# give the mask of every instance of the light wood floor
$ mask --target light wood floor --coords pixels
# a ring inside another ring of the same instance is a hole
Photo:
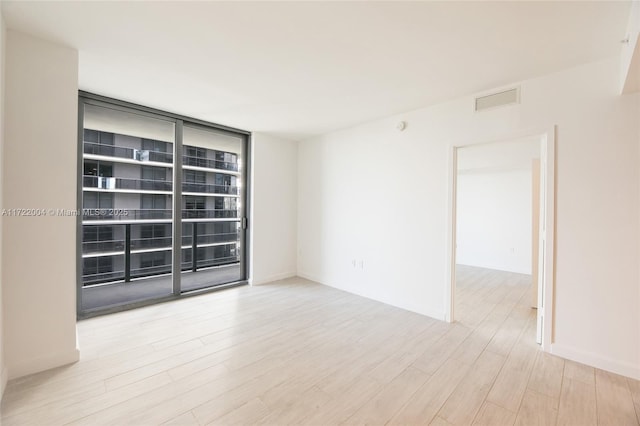
[[[459,271],[457,323],[448,324],[300,279],[293,279],[265,286],[243,287],[80,322],[78,326],[82,357],[80,363],[11,381],[2,402],[2,425],[84,424],[88,425],[225,424],[423,424],[446,425],[486,424],[637,425],[640,411],[640,383],[540,352],[534,342],[535,312],[530,309],[528,276],[463,267]]]

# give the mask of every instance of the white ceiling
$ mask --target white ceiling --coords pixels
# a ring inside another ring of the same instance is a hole
[[[32,2],[2,1],[2,10],[8,27],[39,36],[79,49],[81,89],[248,130],[266,132],[293,139],[299,139],[409,110],[618,54],[625,31],[631,2],[205,2]]]

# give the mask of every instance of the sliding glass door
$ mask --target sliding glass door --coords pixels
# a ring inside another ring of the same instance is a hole
[[[185,118],[86,94],[80,97],[80,128],[78,248],[78,313],[80,317],[128,308],[177,297],[185,293],[244,282],[246,275],[245,255],[246,227],[246,158],[248,134]]]
[[[244,248],[242,243],[244,208],[242,201],[245,191],[242,178],[243,152],[243,140],[239,136],[202,127],[185,125],[183,132],[182,161],[182,272],[181,285],[182,291],[201,289],[215,284],[242,280],[242,252]]]

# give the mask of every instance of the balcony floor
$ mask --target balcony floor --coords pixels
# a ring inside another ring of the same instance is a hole
[[[152,277],[136,280],[129,283],[119,282],[112,284],[83,288],[82,293],[82,307],[84,311],[110,307],[168,296],[172,291],[172,282],[171,275],[161,275],[163,276]],[[240,264],[225,266],[201,270],[194,272],[184,272],[181,277],[183,291],[188,291],[238,281],[241,276]]]

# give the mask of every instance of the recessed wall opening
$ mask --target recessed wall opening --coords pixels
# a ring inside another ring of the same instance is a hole
[[[550,307],[544,303],[551,301],[544,292],[551,288],[552,280],[547,226],[552,204],[550,200],[553,169],[548,167],[550,145],[548,133],[496,142],[454,147],[452,214],[452,254],[451,319],[473,329],[481,328],[487,344],[497,345],[512,344],[521,339],[539,343],[548,349],[551,340],[551,324],[545,324],[545,318],[550,321]]]

